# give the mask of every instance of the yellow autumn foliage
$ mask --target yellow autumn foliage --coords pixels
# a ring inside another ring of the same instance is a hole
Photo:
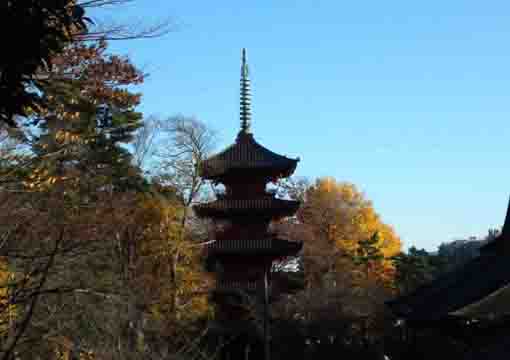
[[[155,197],[146,197],[141,203],[136,216],[136,222],[144,225],[144,233],[139,248],[139,258],[136,272],[140,286],[145,293],[147,302],[151,313],[164,322],[172,326],[172,322],[188,322],[208,315],[211,310],[208,300],[207,277],[202,270],[202,266],[199,256],[200,247],[194,242],[182,221],[184,213],[184,208],[179,202]]]
[[[12,319],[15,315],[15,306],[10,303],[9,294],[9,283],[12,277],[12,273],[9,269],[6,259],[0,257],[0,322],[0,333],[6,332]]]
[[[305,200],[299,212],[298,217],[301,223],[308,225],[314,235],[309,247],[314,247],[313,241],[327,243],[332,250],[330,254],[335,254],[341,260],[355,255],[361,241],[371,238],[377,232],[378,240],[376,246],[385,258],[382,262],[382,268],[377,275],[386,280],[391,280],[394,271],[392,263],[389,258],[399,253],[401,248],[401,241],[399,237],[391,226],[383,222],[380,216],[375,210],[371,201],[367,200],[362,192],[353,184],[345,182],[338,182],[330,177],[316,179],[315,183],[308,188],[305,195]]]

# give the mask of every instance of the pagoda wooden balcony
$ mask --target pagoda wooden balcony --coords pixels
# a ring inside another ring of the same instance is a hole
[[[258,281],[247,281],[225,280],[218,280],[214,289],[214,295],[219,297],[227,295],[241,296],[245,295],[254,296],[260,296],[264,294],[264,284],[262,279]],[[294,293],[303,289],[304,287],[304,278],[302,278],[302,273],[293,273],[291,272],[282,274],[276,273],[271,274],[271,280],[268,285],[268,292],[272,301],[279,299],[282,294]]]
[[[258,290],[263,290],[263,285],[261,282],[253,281],[240,281],[218,280],[215,289],[219,291],[229,291],[233,290],[236,291],[255,292]]]
[[[217,298],[227,296],[233,296],[242,302],[241,298],[263,296],[264,292],[264,285],[263,281],[242,281],[222,280],[218,280],[212,294],[213,298]],[[268,292],[271,293],[272,286],[269,283],[268,288]]]
[[[196,205],[194,210],[198,216],[205,217],[229,219],[235,217],[248,217],[278,218],[292,216],[298,210],[300,203],[297,201],[278,199],[270,195],[262,197],[249,199],[243,199],[222,197],[213,202]]]
[[[265,292],[262,282],[258,283],[252,282],[233,282],[219,281],[216,287],[211,293],[211,300],[220,304],[223,308],[227,307],[229,313],[240,311],[244,314],[247,309],[260,304]],[[269,285],[268,291],[270,294],[271,288]]]

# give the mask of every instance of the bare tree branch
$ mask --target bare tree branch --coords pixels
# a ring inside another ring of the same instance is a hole
[[[54,249],[51,256],[48,260],[47,264],[43,270],[42,276],[36,290],[37,290],[32,298],[28,311],[23,320],[13,340],[7,347],[1,359],[2,360],[8,360],[10,357],[16,345],[28,327],[35,310],[41,291],[45,284],[49,273],[49,271],[53,264],[60,245],[64,237],[64,229],[62,229],[58,238],[56,239]]]

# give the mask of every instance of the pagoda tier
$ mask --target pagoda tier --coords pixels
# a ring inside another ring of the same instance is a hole
[[[248,178],[252,176],[262,177],[268,180],[289,177],[295,170],[299,159],[291,159],[273,152],[256,142],[251,133],[240,132],[235,143],[216,155],[203,162],[201,171],[202,177],[219,182],[225,182],[225,179],[241,177]]]
[[[217,240],[207,245],[206,252],[208,259],[213,259],[222,258],[228,256],[241,256],[246,255],[250,256],[255,254],[264,257],[268,257],[273,259],[296,255],[302,248],[302,242],[289,241],[287,240],[276,238],[267,238],[263,239],[235,239]]]
[[[226,198],[219,199],[213,202],[196,205],[194,208],[195,213],[200,217],[207,217],[217,219],[230,219],[238,217],[250,217],[276,219],[293,215],[298,210],[300,203],[296,201],[277,199],[273,195],[267,194],[266,195],[248,199]]]

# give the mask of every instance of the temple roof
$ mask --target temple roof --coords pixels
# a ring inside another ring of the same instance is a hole
[[[256,142],[252,134],[248,134],[240,132],[235,143],[216,155],[206,160],[202,164],[201,173],[204,178],[215,180],[220,180],[230,175],[242,174],[251,170],[255,171],[262,176],[279,177],[287,177],[293,174],[299,159],[291,159],[273,152]]]
[[[293,215],[298,209],[300,205],[300,201],[285,200],[275,198],[269,195],[263,197],[251,199],[238,199],[224,198],[212,202],[195,205],[194,210],[199,217],[230,218],[233,216],[257,216],[275,218],[289,216]]]
[[[271,178],[286,177],[290,176],[294,171],[297,165],[298,159],[292,159],[269,150],[254,140],[251,130],[251,99],[249,73],[246,58],[246,51],[244,48],[242,52],[240,103],[240,129],[235,143],[219,153],[204,161],[201,167],[201,175],[205,178],[213,180],[220,181],[228,176],[245,175],[250,176],[253,174],[246,174],[246,171],[255,170],[258,175]]]
[[[510,314],[510,284],[509,284],[500,288],[494,292],[478,301],[468,305],[452,313],[452,315],[466,318],[489,319],[496,317],[506,316]]]
[[[396,315],[412,321],[433,321],[442,319],[472,304],[479,302],[510,283],[510,272],[509,259],[502,256],[480,256],[458,269],[441,276],[430,283],[419,288],[411,294],[396,299],[387,303]],[[476,318],[475,314],[470,313],[469,318]],[[462,312],[456,315],[463,316]]]
[[[467,354],[462,360],[504,360],[508,359],[510,352],[510,339],[507,334],[507,331],[509,327],[506,323],[506,328],[497,335],[492,337],[492,340],[490,344],[479,348],[477,347],[474,351]]]
[[[413,292],[387,303],[395,314],[412,321],[433,321],[442,319],[450,315],[471,318],[482,318],[494,315],[510,314],[510,303],[504,302],[507,306],[489,311],[487,305],[502,304],[501,297],[508,297],[508,291],[504,291],[510,284],[510,256],[506,250],[509,246],[510,224],[510,206],[509,206],[502,232],[495,240],[485,246],[480,256],[477,257],[461,267],[439,277],[428,284],[423,285]]]
[[[507,207],[507,211],[503,227],[500,234],[496,238],[485,245],[479,250],[483,253],[492,252],[502,253],[510,250],[510,199]]]

